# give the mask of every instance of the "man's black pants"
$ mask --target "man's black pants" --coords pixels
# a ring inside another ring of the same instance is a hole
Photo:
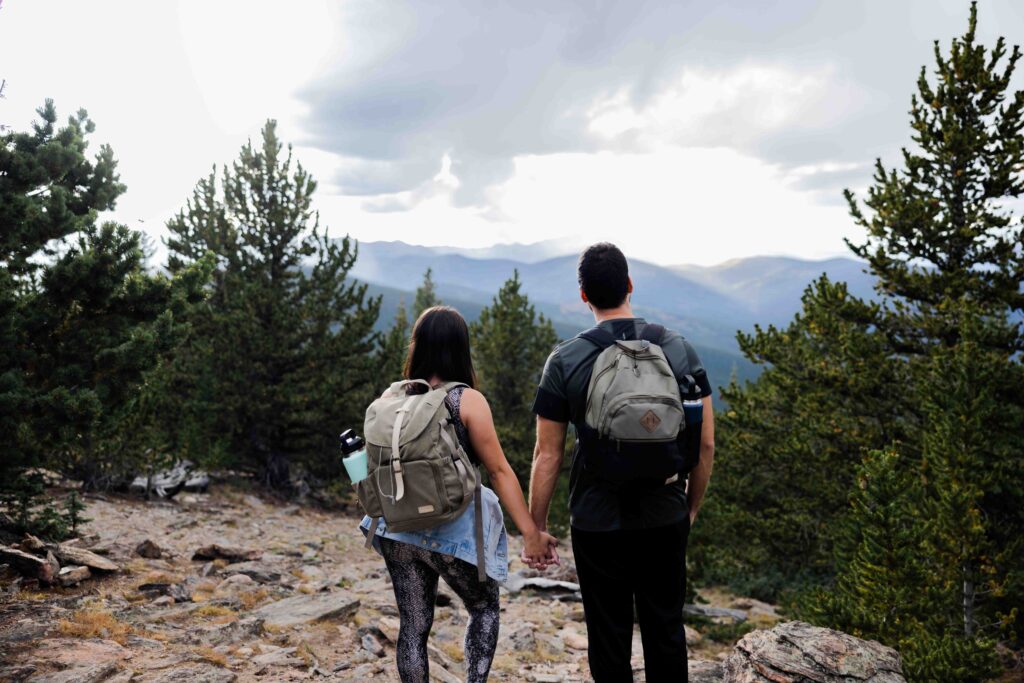
[[[687,682],[687,660],[683,612],[685,592],[685,557],[689,528],[688,520],[672,526],[626,531],[590,532],[572,528],[572,543],[582,594],[589,641],[589,662],[594,683],[622,683],[633,681],[630,660],[635,606],[641,632],[647,682],[652,683]]]

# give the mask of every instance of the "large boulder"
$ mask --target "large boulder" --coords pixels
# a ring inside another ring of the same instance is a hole
[[[324,619],[344,619],[355,613],[360,605],[359,600],[351,597],[346,591],[295,596],[267,604],[254,611],[253,615],[263,620],[267,626],[278,627],[285,627],[315,622]]]
[[[192,561],[199,561],[216,560],[221,559],[230,562],[242,562],[258,560],[262,555],[262,551],[258,550],[238,548],[214,543],[197,549],[192,556]]]
[[[899,653],[874,641],[865,641],[837,631],[812,626],[802,622],[787,622],[768,630],[753,631],[744,636],[724,662],[724,675],[722,679],[725,683],[905,683]]]
[[[92,570],[97,570],[103,572],[115,572],[119,570],[119,566],[110,560],[85,549],[75,547],[70,544],[67,543],[50,547],[61,563],[88,567]]]
[[[48,585],[56,582],[60,570],[60,566],[52,553],[47,552],[46,556],[42,557],[11,547],[0,546],[0,564],[7,564],[26,577],[37,579],[42,583]]]

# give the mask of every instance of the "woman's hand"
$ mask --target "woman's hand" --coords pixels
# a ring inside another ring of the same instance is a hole
[[[558,540],[547,532],[536,529],[533,534],[524,535],[524,548],[521,555],[523,562],[535,569],[543,569],[552,564],[561,564],[556,549]]]

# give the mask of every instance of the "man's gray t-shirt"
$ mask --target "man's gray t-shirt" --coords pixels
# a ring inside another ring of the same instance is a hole
[[[583,464],[578,436],[573,451],[570,475],[570,515],[572,527],[587,531],[627,530],[665,526],[684,521],[689,516],[684,480],[652,490],[629,492],[589,475]],[[575,337],[558,344],[547,360],[534,403],[533,412],[541,417],[560,422],[571,422],[574,426],[583,424],[586,408],[586,395],[595,360],[602,350],[586,339]],[[706,372],[693,347],[678,333],[666,329],[661,345],[669,364],[680,381],[688,374],[695,379],[704,397],[712,393]],[[642,318],[605,320],[598,325],[618,339],[637,339],[647,324]]]

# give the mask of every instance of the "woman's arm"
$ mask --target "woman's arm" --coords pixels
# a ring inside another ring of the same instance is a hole
[[[505,457],[496,433],[490,408],[484,396],[478,391],[468,388],[463,391],[461,406],[461,418],[468,431],[471,445],[489,474],[496,493],[524,538],[526,545],[524,554],[532,561],[542,565],[549,556],[549,548],[557,544],[556,539],[540,529],[530,514],[519,481]]]
[[[703,422],[701,428],[700,459],[698,464],[689,475],[687,487],[687,493],[690,521],[691,525],[695,522],[703,501],[713,468],[715,447],[714,416],[712,398],[708,396],[703,398]]]

